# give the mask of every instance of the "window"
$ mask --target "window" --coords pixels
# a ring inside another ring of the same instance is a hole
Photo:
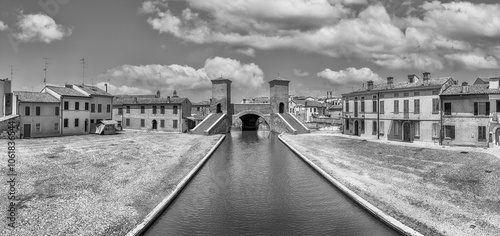
[[[445,125],[444,128],[445,133],[443,134],[445,134],[445,138],[448,139],[453,139],[451,140],[455,139],[455,126],[453,126]]]
[[[490,111],[490,103],[488,102],[474,102],[474,115],[489,115]]]
[[[346,101],[346,112],[349,112],[349,101]]]
[[[165,114],[165,106],[160,106],[160,112],[161,114]]]
[[[152,113],[155,114],[157,113],[157,106],[152,106]]]
[[[56,107],[55,108],[55,115],[58,116],[60,115],[59,111],[60,113],[59,108],[58,106]]]
[[[394,100],[394,114],[399,114],[399,101],[398,100]]]
[[[403,109],[404,113],[408,114],[409,112],[409,100],[405,100],[402,102],[404,102],[403,106],[404,105]]]
[[[438,138],[440,137],[439,133],[440,133],[439,123],[433,123],[432,126],[432,137],[434,138]]]
[[[200,107],[197,107],[197,111],[200,111]]]
[[[380,98],[384,98],[386,96],[384,94],[380,94],[379,97]]]
[[[121,108],[118,108],[118,115],[123,115],[123,108],[119,107]]]
[[[35,132],[39,132],[37,133],[41,132],[41,124],[40,123],[36,123],[35,126]]]
[[[69,120],[70,119],[66,118],[64,120],[64,126],[65,128],[69,126]]]
[[[419,123],[418,121],[414,123],[415,135],[414,134],[415,138],[419,138],[420,136],[420,121]]]
[[[126,113],[130,113],[130,106],[126,106]]]
[[[314,108],[314,112],[317,112],[317,108]]]
[[[178,110],[177,112],[178,107],[177,106],[173,106],[173,114],[178,114]]]
[[[383,137],[384,133],[384,121],[380,121],[379,126],[379,131],[380,135],[382,135]]]
[[[41,114],[41,107],[37,106],[36,109],[36,116],[40,116]]]
[[[420,96],[420,92],[414,92],[414,96]]]
[[[141,119],[141,127],[145,127],[145,119]]]
[[[485,142],[486,140],[486,126],[478,126],[478,141],[482,141]]]
[[[95,113],[95,104],[91,104],[91,113]]]
[[[373,108],[373,112],[376,113],[377,111],[377,102],[375,99],[372,103]]]
[[[75,110],[79,110],[79,102],[75,102]]]
[[[90,122],[91,123],[93,124],[94,123],[94,119],[91,119]]]
[[[400,134],[400,129],[399,122],[395,121],[394,122],[394,134],[395,136],[399,136]]]
[[[445,103],[444,104],[444,115],[451,115],[451,109],[452,111],[451,104],[452,103],[447,102]]]
[[[384,114],[385,110],[384,103],[384,101],[380,101],[380,113],[383,114]]]
[[[439,112],[439,99],[433,99],[432,102],[432,114],[438,114]]]
[[[30,116],[30,108],[31,107],[27,106],[25,108],[25,116]]]
[[[74,126],[77,127],[79,127],[79,119],[77,118],[75,118],[75,122]]]
[[[361,100],[361,112],[365,112],[365,101],[363,100]]]
[[[394,97],[399,97],[399,93],[394,93]]]
[[[372,134],[375,135],[377,134],[377,121],[373,121],[372,128],[373,126],[372,130]]]
[[[177,120],[173,120],[173,127],[175,130],[178,126],[178,121]]]
[[[102,104],[98,104],[98,113],[102,113]]]
[[[141,106],[141,114],[144,114],[145,112],[145,106]]]
[[[69,110],[69,103],[70,102],[66,101],[64,103],[64,110]]]
[[[105,105],[107,106],[107,113],[110,113],[111,111],[111,105],[109,104]]]
[[[404,97],[408,97],[409,95],[408,91],[407,93],[406,91],[404,94]]]
[[[55,123],[54,126],[54,130],[57,131],[59,130],[59,123]]]
[[[89,109],[89,102],[85,102],[85,110],[88,111]]]
[[[432,91],[432,95],[438,95],[439,91],[435,90],[436,91]]]
[[[165,120],[160,120],[160,127],[163,128],[165,127]]]
[[[420,112],[420,101],[419,99],[415,99],[414,102],[414,114],[419,114]]]
[[[126,126],[130,126],[130,120],[131,119],[127,118],[125,124],[126,122]]]

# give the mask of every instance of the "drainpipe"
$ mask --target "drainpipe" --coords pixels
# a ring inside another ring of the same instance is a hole
[[[377,139],[380,139],[380,121],[379,123],[380,119],[380,95],[378,91],[377,93]]]
[[[442,146],[444,133],[443,120],[443,105],[444,103],[442,99],[441,100],[441,95],[439,96],[440,104],[439,110],[440,118],[440,126],[439,141],[439,145]]]
[[[59,109],[60,115],[60,124],[59,122],[60,128],[60,134],[62,137],[63,133],[63,126],[64,128],[63,120],[64,122],[63,115],[63,110],[64,98],[65,97],[61,96],[61,100]]]

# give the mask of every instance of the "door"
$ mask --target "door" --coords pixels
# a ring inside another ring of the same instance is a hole
[[[222,107],[220,103],[218,105],[217,103],[216,109],[216,113],[222,113]]]
[[[411,142],[411,126],[409,122],[405,122],[407,123],[404,123],[403,128],[403,141],[407,142]]]
[[[356,100],[354,103],[354,117],[358,117],[358,103]]]
[[[85,119],[84,124],[85,131],[87,134],[88,130],[88,119]]]
[[[498,145],[500,145],[500,128],[497,128],[496,133],[496,138],[495,138],[497,146]]]
[[[359,133],[359,125],[358,121],[355,121],[354,124],[354,135],[357,135],[358,137]]]
[[[157,122],[158,121],[154,120],[152,122],[152,129],[157,129]]]
[[[30,138],[31,136],[31,124],[24,124],[24,138]]]
[[[279,113],[284,113],[284,104],[282,101],[279,105]]]

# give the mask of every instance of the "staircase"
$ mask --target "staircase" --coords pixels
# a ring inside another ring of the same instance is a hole
[[[190,133],[195,134],[206,134],[206,131],[214,125],[224,114],[222,113],[212,113],[208,116],[200,123],[194,128],[191,131],[190,129]]]
[[[310,133],[310,130],[305,127],[298,119],[291,114],[289,113],[280,113],[281,117],[292,127],[296,130],[296,134]]]

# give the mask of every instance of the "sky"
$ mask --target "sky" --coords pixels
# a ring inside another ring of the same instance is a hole
[[[456,1],[342,0],[100,0],[77,1],[73,0],[1,0],[0,5],[0,78],[12,78],[13,90],[39,91],[44,87],[45,63],[47,67],[46,83],[51,85],[78,84],[93,84],[102,88],[108,82],[110,94],[153,94],[160,89],[162,96],[171,95],[174,90],[182,97],[186,97],[195,102],[209,99],[211,95],[211,80],[221,77],[232,80],[232,101],[239,102],[243,97],[269,96],[269,81],[279,77],[290,81],[290,93],[295,95],[326,96],[326,91],[332,91],[336,95],[350,92],[371,80],[382,84],[390,75],[396,81],[407,81],[407,75],[414,74],[422,78],[422,72],[430,72],[432,77],[452,77],[460,82],[473,82],[477,77],[500,76],[500,4],[493,0]]]

